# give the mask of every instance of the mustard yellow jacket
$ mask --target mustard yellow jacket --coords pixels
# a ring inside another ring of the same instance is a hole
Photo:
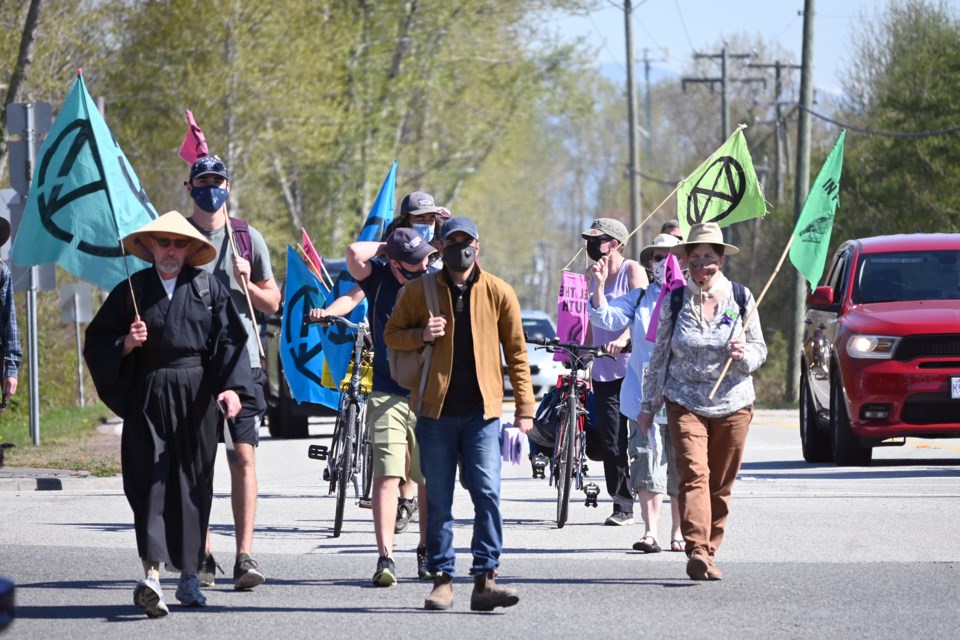
[[[523,333],[519,301],[512,287],[501,279],[476,268],[479,275],[471,290],[469,304],[478,383],[483,399],[485,420],[502,416],[503,378],[500,349],[501,343],[515,397],[517,417],[533,417],[535,410],[535,399],[532,387],[526,345]],[[434,278],[422,277],[406,284],[401,290],[384,332],[385,343],[392,349],[409,351],[423,347],[422,332],[430,317],[424,291],[424,282],[436,282],[440,312],[447,318],[445,333],[435,342],[420,415],[438,419],[449,385],[452,368],[455,325],[450,288],[445,273],[441,272]],[[417,407],[418,388],[411,391],[410,406]]]

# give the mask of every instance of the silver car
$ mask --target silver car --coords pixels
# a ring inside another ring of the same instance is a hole
[[[527,349],[531,372],[531,381],[536,398],[540,399],[547,392],[557,386],[558,376],[563,375],[566,371],[562,363],[553,360],[553,355],[542,349],[537,350],[537,345],[528,344]],[[529,338],[556,338],[556,329],[554,323],[546,313],[541,311],[522,311],[522,325]],[[504,363],[504,392],[511,396],[513,391]]]

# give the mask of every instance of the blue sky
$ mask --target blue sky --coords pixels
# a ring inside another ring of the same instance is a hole
[[[650,58],[657,58],[662,47],[668,50],[667,60],[651,65],[668,73],[679,74],[691,63],[693,52],[714,53],[706,50],[724,36],[745,32],[762,34],[766,40],[775,41],[795,55],[791,62],[799,65],[802,46],[803,17],[797,14],[803,9],[804,0],[645,0],[633,0],[633,34],[635,57],[640,60],[644,48],[651,49]],[[840,71],[852,60],[851,38],[862,15],[872,17],[887,3],[883,0],[818,0],[814,13],[814,83],[817,90],[832,93],[840,92]],[[622,67],[625,75],[625,42],[622,0],[603,0],[601,7],[586,17],[574,17],[556,14],[548,22],[564,37],[583,37],[598,46],[597,61],[602,67]],[[960,0],[951,0],[947,3],[956,10],[960,9]],[[638,64],[635,69],[639,74],[643,67]]]

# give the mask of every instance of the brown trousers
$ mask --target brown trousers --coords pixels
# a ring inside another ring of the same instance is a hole
[[[739,471],[746,439],[753,413],[752,407],[745,407],[728,416],[716,418],[707,418],[695,414],[679,404],[667,401],[668,425],[675,452],[680,483],[679,502],[682,535],[686,543],[686,551],[688,556],[696,549],[701,549],[713,558],[723,538],[733,484]]]

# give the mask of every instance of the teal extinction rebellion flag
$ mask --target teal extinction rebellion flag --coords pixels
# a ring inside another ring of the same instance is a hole
[[[54,262],[82,279],[108,291],[126,277],[128,268],[131,273],[146,267],[147,263],[133,256],[126,256],[126,269],[120,243],[121,238],[154,219],[157,215],[134,171],[87,92],[82,77],[79,73],[50,132],[40,150],[31,187],[13,247],[12,260],[22,267]]]
[[[839,190],[842,168],[845,131],[841,131],[836,143],[826,159],[805,201],[793,233],[793,241],[790,248],[789,257],[796,268],[807,280],[812,290],[819,283],[826,261],[836,210],[839,204]]]
[[[326,290],[293,248],[288,245],[284,309],[279,344],[279,350],[285,376],[292,396],[299,403],[308,402],[320,404],[333,409],[338,409],[339,392],[322,386],[324,363],[323,346],[321,342],[321,325],[317,323],[306,323],[310,309],[322,307],[325,298]]]
[[[396,181],[397,161],[394,161],[382,185],[376,200],[366,219],[365,223],[358,235],[357,241],[382,241],[385,230],[393,220]],[[330,325],[322,330],[323,351],[331,377],[335,385],[344,378],[350,364],[354,341],[355,331],[346,329],[341,325]],[[343,268],[327,298],[324,307],[328,306],[339,297],[345,294],[355,285],[355,279]],[[351,322],[358,323],[366,317],[367,302],[364,298],[347,317]]]
[[[714,222],[721,227],[765,215],[766,206],[742,129],[738,128],[717,151],[684,180],[678,188],[678,219],[683,237],[688,237],[691,225],[699,223]]]

